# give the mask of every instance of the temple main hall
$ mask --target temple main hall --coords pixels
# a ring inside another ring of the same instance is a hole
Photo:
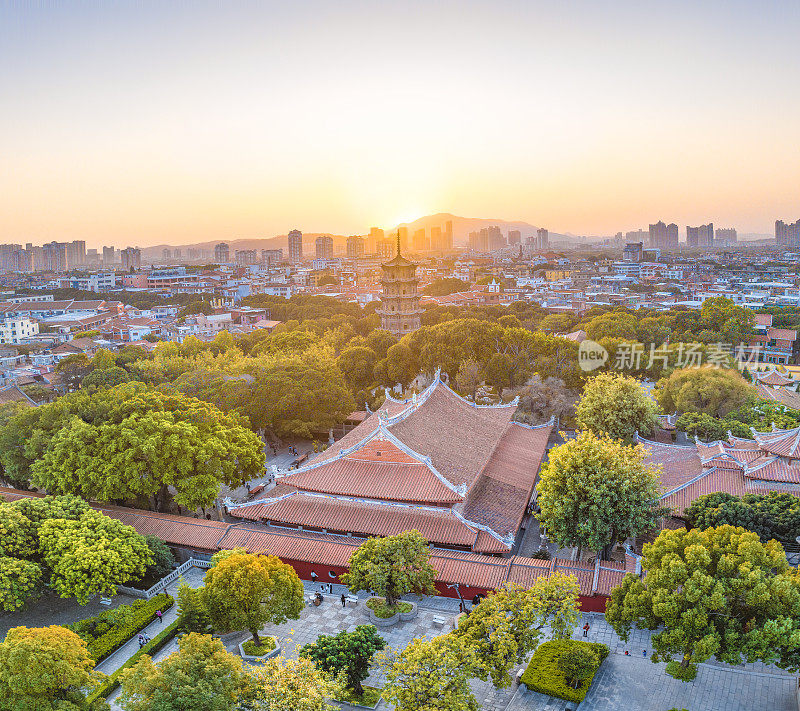
[[[512,420],[517,405],[479,406],[464,399],[448,387],[437,373],[431,385],[408,400],[387,399],[377,411],[301,469],[277,474],[275,486],[252,501],[228,507],[232,516],[277,527],[365,537],[391,535],[416,528],[436,547],[498,555],[511,553],[531,498],[553,424],[532,427]]]

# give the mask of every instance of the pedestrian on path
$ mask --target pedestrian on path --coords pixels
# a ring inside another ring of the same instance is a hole
[[[341,594],[341,599],[340,597],[342,607],[345,608],[346,606],[346,598],[344,594]]]
[[[160,624],[162,624],[163,623],[162,618],[162,612],[161,610],[157,610],[155,614]]]
[[[139,649],[141,650],[143,648],[145,641],[144,643],[144,638],[142,634],[140,633],[138,636]]]
[[[588,632],[590,628],[590,624],[587,622],[583,627],[583,637],[588,637]]]

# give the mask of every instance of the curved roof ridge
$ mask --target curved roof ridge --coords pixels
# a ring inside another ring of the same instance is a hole
[[[643,438],[637,433],[634,438],[637,442],[646,446],[650,446],[654,445],[660,447],[666,447],[688,451],[694,449],[693,445],[684,445],[660,442]]]
[[[471,528],[475,528],[490,535],[508,547],[512,547],[515,539],[514,535],[509,534],[506,536],[502,536],[489,527],[485,525],[477,523],[468,519],[461,514],[453,507],[451,511],[461,522]]]
[[[379,413],[379,418],[390,425],[402,421],[417,409],[425,402],[426,402],[441,381],[441,369],[437,368],[434,377],[433,382],[420,393],[413,396],[410,401],[408,399],[400,401],[389,396],[387,390],[387,396],[393,401],[399,404],[408,404],[408,407],[391,416],[383,417]]]
[[[775,462],[780,460],[780,456],[775,455],[763,463],[753,466],[745,466],[744,472],[746,476],[747,475],[757,471]]]
[[[552,416],[548,422],[537,425],[533,425],[513,420],[509,423],[531,430],[554,426],[555,422],[555,416]]]

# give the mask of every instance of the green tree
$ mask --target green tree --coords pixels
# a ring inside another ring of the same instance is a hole
[[[80,392],[36,409],[35,416],[25,412],[13,418],[0,435],[0,444],[19,445],[22,451],[0,453],[6,471],[15,471],[15,478],[29,473],[31,481],[49,491],[78,494],[85,498],[105,501],[149,499],[155,510],[168,511],[173,489],[175,501],[190,509],[213,504],[221,482],[231,486],[253,478],[264,469],[263,442],[234,414],[225,415],[212,405],[176,392],[149,389],[136,382],[90,393]]]
[[[358,625],[353,632],[343,631],[334,636],[324,635],[319,636],[316,642],[304,645],[300,652],[300,656],[311,660],[334,677],[343,676],[347,687],[359,696],[363,696],[362,682],[367,678],[373,656],[386,646],[386,641],[378,634],[375,625]]]
[[[584,680],[592,676],[595,672],[600,663],[600,660],[595,652],[589,647],[576,645],[568,649],[560,655],[557,661],[557,665],[559,669],[564,675],[567,681],[572,687],[577,689]]]
[[[405,389],[412,382],[419,372],[419,366],[411,349],[403,341],[392,346],[387,350],[386,365],[386,370],[390,383],[400,383]]]
[[[74,390],[79,387],[83,379],[90,371],[90,362],[88,357],[83,353],[76,353],[65,357],[59,361],[55,368],[55,372],[60,375],[69,390]]]
[[[53,625],[45,628],[17,627],[10,629],[0,647],[0,708],[16,711],[74,711],[87,708],[84,690],[96,680],[93,674],[94,661],[89,654],[85,643],[78,635],[64,627]]]
[[[585,430],[578,437],[550,450],[548,462],[543,466],[538,486],[539,520],[553,539],[561,546],[578,546],[600,551],[607,560],[617,541],[636,535],[655,526],[666,510],[653,505],[660,498],[660,479],[658,471],[646,462],[649,452],[643,445],[629,446],[608,437],[599,437]]]
[[[385,599],[388,607],[395,607],[398,599],[406,593],[425,594],[435,594],[434,582],[436,578],[436,572],[429,562],[430,552],[427,541],[418,531],[412,530],[393,536],[368,538],[354,551],[349,560],[349,572],[341,576],[342,583],[349,587],[351,591],[372,590]]]
[[[175,558],[171,550],[164,541],[157,537],[152,535],[146,535],[144,538],[150,552],[152,561],[147,567],[145,575],[146,579],[151,580],[159,580],[169,574],[172,570],[175,562]]]
[[[800,582],[796,573],[789,568],[783,548],[775,541],[762,544],[755,533],[731,526],[702,529],[663,530],[653,543],[644,545],[642,567],[646,574],[642,579],[630,573],[613,592],[606,611],[606,619],[623,639],[627,640],[633,625],[659,631],[652,636],[653,661],[671,661],[676,655],[680,660],[680,669],[685,670],[715,655],[719,660],[732,664],[761,661],[795,669],[800,661]]]
[[[514,666],[522,663],[528,654],[537,647],[545,625],[550,625],[556,637],[568,637],[579,617],[578,602],[580,588],[574,576],[556,573],[551,576],[537,578],[530,589],[512,585],[503,586],[480,602],[467,617],[462,618],[454,634],[462,645],[474,652],[476,676],[484,681],[490,679],[498,689],[511,685],[510,671]]]
[[[378,359],[376,353],[371,348],[364,346],[353,346],[343,349],[337,360],[337,365],[354,392],[367,388],[374,382],[374,369]]]
[[[25,558],[32,557],[37,551],[36,532],[34,524],[17,506],[7,503],[0,503],[0,556],[7,556]]]
[[[117,367],[115,357],[110,351],[100,348],[91,360],[90,365],[92,371],[102,370]]]
[[[612,311],[594,318],[586,325],[585,330],[589,338],[595,341],[607,338],[615,338],[634,341],[636,339],[637,325],[637,321],[636,316],[630,313]]]
[[[152,559],[147,543],[133,528],[93,510],[86,510],[78,520],[60,519],[50,519],[43,521],[39,527],[40,550],[44,561],[51,571],[50,587],[62,597],[75,597],[80,604],[85,604],[96,594],[116,594],[116,586],[141,578]]]
[[[209,633],[213,631],[213,626],[204,602],[204,589],[193,589],[183,581],[179,586],[177,594],[177,601],[181,630],[186,632]]]
[[[758,397],[755,388],[746,382],[736,370],[704,366],[699,368],[686,368],[673,371],[669,376],[660,380],[654,393],[663,411],[669,413],[684,413],[688,412],[705,413],[714,417],[723,417],[733,411],[743,407],[752,406]]]
[[[0,608],[6,611],[14,611],[23,607],[37,592],[41,586],[42,580],[42,568],[36,562],[4,556],[0,556]]]
[[[391,657],[387,668],[383,699],[394,705],[395,711],[478,711],[478,705],[468,683],[473,673],[473,666],[469,651],[461,647],[456,637],[450,634],[436,637],[429,641],[423,638],[414,639],[398,656]]]
[[[451,277],[436,280],[422,289],[423,294],[434,296],[443,296],[458,292],[468,291],[470,287],[469,283],[465,281]]]
[[[281,656],[263,661],[261,665],[249,669],[242,692],[238,698],[241,709],[267,711],[338,711],[339,707],[328,703],[328,699],[337,697],[341,690],[340,684],[323,671],[311,660],[304,658],[293,660]]]
[[[237,553],[220,561],[206,572],[203,600],[212,622],[220,630],[249,630],[256,644],[260,645],[259,629],[266,623],[281,624],[288,619],[297,619],[304,606],[304,588],[293,568],[276,557]]]
[[[576,417],[578,428],[588,430],[598,435],[606,435],[631,443],[636,433],[649,434],[653,431],[657,423],[656,415],[658,408],[636,380],[622,374],[602,373],[587,382],[576,408]]]
[[[233,711],[242,689],[244,676],[241,658],[227,652],[221,641],[210,636],[191,633],[179,640],[179,650],[155,665],[149,655],[144,655],[136,664],[122,673],[121,680],[122,692],[119,699],[120,706],[127,711],[183,711],[187,709],[194,711]]]
[[[108,388],[128,382],[131,379],[126,370],[113,365],[107,368],[93,370],[83,378],[81,385],[82,388],[92,391],[103,388]]]
[[[740,497],[724,492],[718,492],[702,496],[692,502],[685,512],[687,519],[694,528],[703,529],[726,525],[739,526],[756,533],[764,543],[774,538],[783,545],[794,545],[800,533],[800,499],[790,493],[773,491],[763,495],[749,494]]]

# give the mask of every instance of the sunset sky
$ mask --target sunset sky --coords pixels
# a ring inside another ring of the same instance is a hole
[[[745,232],[772,232],[775,219],[800,219],[800,4],[797,0],[658,2],[637,1],[409,2],[165,2],[56,3],[48,9],[26,9],[24,2],[0,4],[0,243],[85,239],[88,246],[174,243],[273,236],[293,229],[355,234],[436,212],[527,221],[561,233],[606,234],[643,227],[659,219],[694,225],[709,221]]]

